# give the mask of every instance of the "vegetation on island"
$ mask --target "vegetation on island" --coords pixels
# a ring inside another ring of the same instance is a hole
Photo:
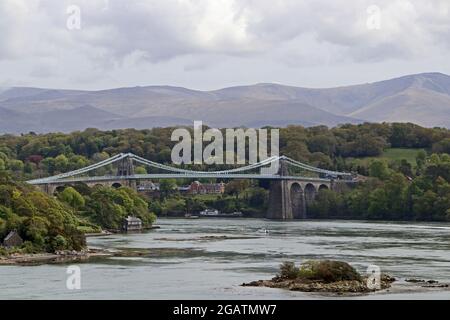
[[[375,285],[371,285],[374,282],[368,283],[368,277],[360,274],[352,266],[345,262],[330,260],[310,260],[303,263],[297,268],[293,262],[283,262],[280,266],[280,273],[270,280],[261,280],[243,284],[243,286],[261,286],[275,288],[281,288],[294,291],[313,292],[355,293],[362,293],[389,288],[395,279],[387,275],[380,275],[379,281],[375,280]]]

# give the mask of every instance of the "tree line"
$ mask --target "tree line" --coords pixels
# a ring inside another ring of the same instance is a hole
[[[329,190],[320,190],[315,201],[308,209],[311,218],[336,218],[359,219],[439,221],[450,221],[450,155],[446,153],[440,154],[433,153],[428,157],[421,151],[416,158],[417,167],[413,168],[405,161],[401,167],[389,166],[387,162],[382,160],[373,160],[369,166],[369,178],[365,182],[358,185],[355,189],[345,193],[339,193]]]
[[[51,175],[80,168],[122,152],[130,152],[159,163],[171,163],[171,150],[175,143],[170,138],[174,127],[143,130],[132,129],[103,131],[92,129],[67,134],[59,133],[38,134],[30,133],[19,136],[9,135],[0,135],[0,170],[11,172],[18,179],[33,178]],[[280,153],[300,161],[304,161],[312,165],[327,169],[338,170],[364,170],[364,168],[353,168],[351,159],[366,157],[378,156],[388,147],[401,148],[424,148],[430,153],[450,153],[450,130],[441,128],[425,128],[412,124],[406,123],[382,124],[366,123],[357,125],[344,125],[333,128],[322,126],[306,128],[299,126],[290,126],[280,129]],[[145,172],[146,168],[137,168],[141,172]]]

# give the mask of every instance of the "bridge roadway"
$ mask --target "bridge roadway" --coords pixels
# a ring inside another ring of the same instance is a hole
[[[53,181],[30,182],[30,184],[37,185],[45,185],[49,184],[56,185],[60,185],[80,182],[87,183],[118,181],[135,181],[140,180],[163,179],[184,179],[182,178],[190,179],[201,178],[224,179],[253,179],[266,180],[264,179],[273,180],[300,180],[314,182],[324,182],[328,183],[332,180],[323,178],[311,177],[286,176],[276,175],[248,174],[219,174],[215,173],[205,174],[172,174],[138,174],[122,176],[104,176],[82,177],[66,178]]]

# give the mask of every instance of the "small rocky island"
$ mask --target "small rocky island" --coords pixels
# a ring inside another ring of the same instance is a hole
[[[242,286],[258,286],[287,289],[292,291],[313,292],[346,293],[366,293],[389,288],[395,279],[383,273],[380,278],[379,286],[369,286],[367,276],[363,276],[356,271],[352,266],[345,262],[329,260],[315,260],[305,262],[298,267],[292,262],[284,262],[280,267],[280,273],[270,280],[260,280],[242,284]]]

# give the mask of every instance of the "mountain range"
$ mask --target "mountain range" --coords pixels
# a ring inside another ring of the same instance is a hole
[[[440,126],[450,128],[450,76],[440,73],[422,73],[371,83],[331,88],[317,89],[288,86],[270,83],[231,87],[212,91],[200,91],[170,86],[152,86],[121,88],[95,91],[48,89],[23,87],[0,88],[0,133],[51,132],[55,131],[68,132],[93,127],[101,129],[136,128],[138,129],[179,125],[192,125],[194,120],[200,120],[213,127],[235,127],[239,126],[258,127],[267,125],[282,126],[297,124],[306,126],[321,125],[333,126],[344,123],[379,122],[411,122],[428,127]]]

